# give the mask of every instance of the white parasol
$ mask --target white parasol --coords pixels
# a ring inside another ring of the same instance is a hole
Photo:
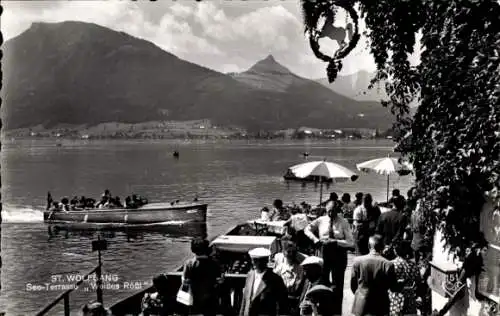
[[[298,178],[305,178],[309,176],[316,176],[320,177],[320,205],[322,201],[322,190],[323,184],[322,182],[323,178],[332,179],[336,181],[336,182],[340,182],[349,180],[354,181],[358,178],[358,175],[349,169],[341,165],[324,160],[322,161],[313,161],[300,164],[290,167],[290,171]]]
[[[369,172],[374,171],[379,174],[387,176],[387,201],[389,198],[389,178],[391,174],[398,173],[401,175],[405,175],[410,173],[413,169],[412,165],[407,162],[402,162],[399,158],[389,157],[375,159],[360,163],[356,165],[358,169],[365,172]]]

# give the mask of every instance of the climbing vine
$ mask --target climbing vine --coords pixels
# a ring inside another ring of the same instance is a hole
[[[413,163],[415,170],[417,194],[422,203],[421,214],[429,240],[436,228],[442,229],[447,246],[457,255],[463,255],[466,248],[472,245],[483,245],[479,230],[479,215],[487,194],[499,204],[500,172],[500,3],[495,0],[450,0],[446,1],[424,0],[302,0],[305,31],[310,37],[312,49],[318,58],[328,62],[327,74],[331,83],[341,67],[341,59],[347,55],[357,43],[359,38],[353,39],[346,49],[338,51],[330,59],[318,54],[318,21],[329,14],[335,14],[339,8],[346,10],[357,26],[358,11],[366,24],[366,35],[370,41],[370,50],[378,68],[370,86],[384,81],[388,99],[382,101],[382,106],[389,107],[395,118],[394,128],[398,150]],[[409,55],[413,53],[418,33],[422,34],[420,42],[422,48],[419,65],[411,65]],[[410,104],[416,101],[419,105],[414,116],[410,116]]]

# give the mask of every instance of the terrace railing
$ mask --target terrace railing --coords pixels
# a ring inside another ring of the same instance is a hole
[[[37,313],[36,316],[41,316],[45,315],[55,307],[60,301],[64,301],[64,315],[69,316],[71,311],[70,304],[70,294],[81,285],[84,281],[88,280],[89,276],[95,273],[97,278],[96,287],[97,301],[103,304],[102,281],[102,271],[101,250],[107,250],[107,244],[105,239],[101,239],[99,234],[97,241],[92,241],[92,251],[98,251],[98,265],[88,273],[70,289],[67,290],[61,294],[54,300],[43,308],[40,312]]]

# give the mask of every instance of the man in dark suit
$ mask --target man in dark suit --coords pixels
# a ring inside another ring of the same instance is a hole
[[[396,240],[402,240],[404,235],[405,230],[408,222],[406,217],[403,213],[403,211],[405,204],[404,200],[400,198],[397,198],[392,201],[393,206],[391,210],[382,214],[379,219],[376,229],[376,233],[382,237],[382,241],[386,247],[386,248],[391,249],[393,244]],[[392,251],[388,251],[386,256],[384,253],[385,257],[390,260],[394,259],[395,255]]]
[[[388,316],[390,310],[388,292],[389,289],[394,292],[400,291],[401,287],[397,281],[393,264],[389,261],[382,257],[381,253],[384,247],[381,236],[376,235],[369,237],[369,254],[355,258],[352,268],[351,283],[351,289],[355,296],[352,308],[353,315],[358,316]]]
[[[281,277],[276,274],[268,267],[269,257],[271,254],[269,250],[264,248],[256,248],[249,251],[250,256],[254,267],[247,275],[239,316],[255,316],[262,315],[275,316],[279,314],[287,314],[289,309],[287,290]]]

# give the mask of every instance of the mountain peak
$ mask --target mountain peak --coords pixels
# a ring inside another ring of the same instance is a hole
[[[271,63],[277,63],[277,61],[276,60],[272,54],[269,54],[266,58],[261,61],[263,61]]]
[[[269,54],[269,55],[252,66],[247,72],[257,73],[276,74],[282,75],[287,74],[292,74],[290,70],[276,61],[275,57],[271,54]]]

